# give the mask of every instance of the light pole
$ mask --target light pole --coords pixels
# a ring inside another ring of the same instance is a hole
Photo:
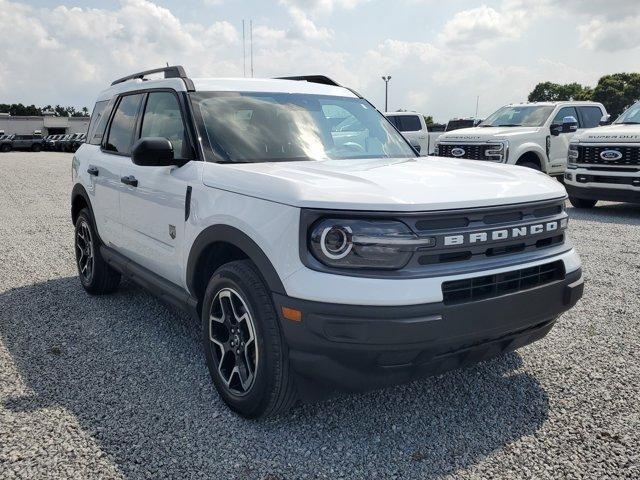
[[[385,112],[389,111],[388,110],[388,84],[391,78],[392,78],[389,74],[388,76],[383,76],[381,77],[385,83]]]

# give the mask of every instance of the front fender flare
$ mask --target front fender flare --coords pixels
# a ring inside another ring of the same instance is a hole
[[[198,260],[206,248],[213,243],[220,242],[229,243],[242,250],[257,267],[267,284],[270,290],[275,293],[286,295],[284,286],[275,268],[267,256],[257,243],[246,234],[237,228],[227,225],[220,224],[211,226],[202,231],[195,240],[190,250],[187,265],[186,276],[187,286],[191,294],[195,293],[196,269]]]

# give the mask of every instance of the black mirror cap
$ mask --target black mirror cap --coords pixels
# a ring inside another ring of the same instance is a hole
[[[143,137],[135,142],[132,149],[132,160],[134,164],[141,166],[169,166],[175,164],[173,147],[171,143],[168,139],[161,137]]]
[[[602,116],[599,122],[599,125],[602,126],[610,125],[612,123],[611,119],[611,115],[607,114],[606,114]]]
[[[578,127],[578,123],[576,118],[572,116],[566,116],[563,118],[562,127],[562,133],[573,133],[577,131]]]
[[[562,125],[560,124],[551,124],[550,129],[550,133],[552,136],[556,136],[560,135],[561,132],[562,134]]]

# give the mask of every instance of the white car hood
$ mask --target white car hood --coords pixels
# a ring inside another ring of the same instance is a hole
[[[452,141],[473,142],[490,140],[495,139],[507,139],[510,137],[521,135],[529,135],[538,133],[540,127],[475,127],[473,128],[461,129],[443,133],[438,139],[438,141]]]
[[[640,143],[640,125],[629,125],[613,124],[606,126],[598,127],[582,133],[574,137],[574,140],[587,143]]]
[[[434,157],[425,157],[416,159],[382,159],[236,164],[205,163],[203,167],[203,183],[208,186],[298,207],[379,211],[422,211],[511,204],[563,197],[567,193],[560,183],[539,172],[521,167],[476,161]]]

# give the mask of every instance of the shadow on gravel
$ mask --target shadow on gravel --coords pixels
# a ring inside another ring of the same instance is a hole
[[[602,223],[632,225],[640,225],[640,205],[629,204],[624,203],[599,202],[593,209],[577,209],[568,204],[567,211],[571,218],[588,221],[594,221]]]
[[[545,420],[549,410],[548,397],[535,378],[519,370],[522,360],[516,353],[468,369],[377,392],[344,397],[317,404],[299,406],[287,415],[261,422],[248,422],[230,413],[215,394],[202,357],[198,327],[184,314],[171,310],[132,284],[124,284],[118,293],[104,297],[88,297],[74,277],[13,289],[0,294],[0,335],[24,383],[34,392],[28,396],[5,399],[3,407],[12,412],[26,412],[58,405],[74,414],[85,433],[93,438],[125,477],[220,478],[275,478],[434,477],[473,465],[490,453],[523,436],[534,434]]]

